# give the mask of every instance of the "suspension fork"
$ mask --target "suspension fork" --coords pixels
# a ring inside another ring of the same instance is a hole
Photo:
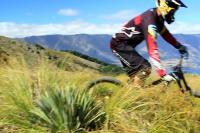
[[[182,68],[176,68],[176,72],[175,73],[178,77],[176,81],[182,93],[183,92],[184,94],[185,91],[189,91],[191,95],[192,91],[190,87],[189,87],[187,83],[184,75],[181,69]],[[183,81],[183,86],[182,84]],[[184,84],[184,89],[183,87]]]

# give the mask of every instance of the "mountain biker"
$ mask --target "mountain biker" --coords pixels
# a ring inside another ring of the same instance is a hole
[[[170,24],[175,21],[174,15],[177,10],[181,7],[188,7],[180,0],[156,0],[157,7],[150,9],[138,16],[137,16],[124,25],[119,32],[114,34],[111,40],[110,45],[113,54],[117,56],[120,60],[128,75],[131,81],[140,86],[144,84],[145,79],[150,75],[151,71],[151,64],[138,53],[134,48],[144,40],[146,40],[149,57],[151,62],[156,69],[158,74],[162,79],[166,81],[171,81],[175,79],[171,74],[167,74],[166,70],[162,67],[156,41],[157,33],[158,33],[169,43],[179,50],[180,54],[185,57],[188,57],[188,53],[187,48],[175,39],[165,26],[164,22]]]

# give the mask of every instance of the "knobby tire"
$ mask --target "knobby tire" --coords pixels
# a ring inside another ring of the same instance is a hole
[[[99,78],[95,80],[90,81],[86,88],[87,92],[88,91],[93,87],[101,83],[110,83],[117,86],[123,86],[123,83],[121,81],[111,77],[101,77],[103,78]]]

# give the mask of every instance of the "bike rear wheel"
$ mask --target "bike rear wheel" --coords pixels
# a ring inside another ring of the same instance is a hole
[[[112,77],[102,77],[97,79],[96,79],[89,82],[86,88],[85,88],[88,93],[90,93],[96,97],[100,98],[104,97],[104,98],[108,96],[108,97],[112,96],[115,91],[116,91],[121,87],[123,86],[123,83],[119,80]]]
[[[97,85],[104,83],[107,83],[112,84],[118,86],[123,86],[123,83],[119,80],[112,77],[103,77],[90,81],[86,88],[87,92],[88,91],[92,90],[90,89]]]

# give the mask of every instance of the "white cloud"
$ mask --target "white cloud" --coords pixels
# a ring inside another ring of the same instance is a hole
[[[68,16],[74,16],[78,15],[78,11],[77,10],[68,8],[69,9],[60,9],[58,12],[59,15]]]
[[[125,9],[127,10],[122,10],[115,13],[106,15],[102,15],[102,18],[110,20],[121,20],[122,21],[130,19],[134,17],[140,13],[134,10]]]
[[[61,24],[19,24],[11,22],[0,22],[0,35],[10,37],[22,37],[35,35],[39,35],[58,34],[63,34],[67,35],[72,34],[78,34],[82,33],[91,34],[112,34],[119,30],[122,25],[122,23],[108,24],[94,24],[79,20],[77,21],[73,21]],[[180,22],[177,22],[173,24],[169,26],[168,26],[171,32],[174,33],[193,34],[200,34],[200,24],[192,24]]]
[[[10,37],[22,37],[36,35],[58,34],[67,34],[65,35],[72,34],[78,34],[82,33],[91,34],[112,34],[117,31],[120,27],[120,24],[111,24],[113,25],[107,24],[103,24],[97,25],[89,23],[82,21],[71,21],[73,22],[69,22],[61,24],[43,24],[39,25],[35,24],[19,24],[11,22],[0,22],[0,35]]]
[[[167,26],[172,33],[176,33],[187,34],[200,34],[200,24],[195,24],[183,22],[176,22],[172,23],[173,24]]]

